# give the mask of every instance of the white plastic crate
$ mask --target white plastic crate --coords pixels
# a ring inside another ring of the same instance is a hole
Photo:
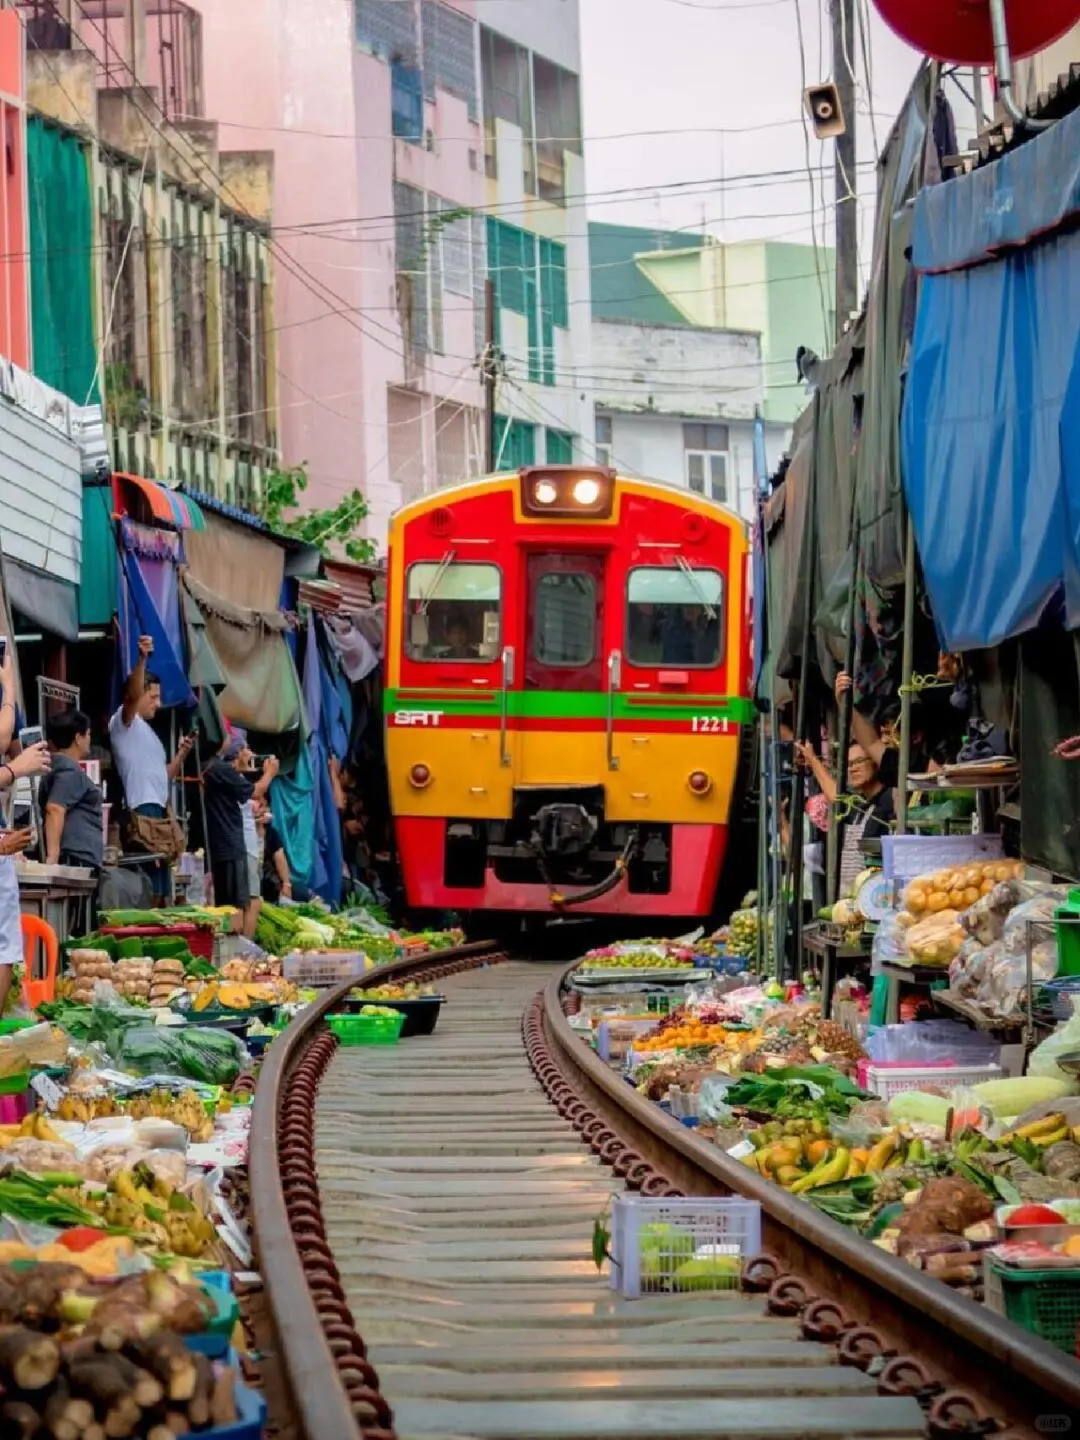
[[[1005,1078],[1005,1069],[996,1064],[942,1067],[932,1066],[888,1067],[872,1065],[867,1066],[864,1088],[882,1099],[888,1100],[900,1094],[918,1090],[930,1086],[946,1093],[961,1086],[973,1086],[987,1081]]]
[[[612,1207],[611,1246],[611,1287],[627,1299],[646,1294],[740,1289],[742,1266],[761,1249],[761,1211],[758,1202],[732,1197],[649,1198],[638,1196],[615,1196]]]

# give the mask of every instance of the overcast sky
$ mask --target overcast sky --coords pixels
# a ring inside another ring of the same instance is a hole
[[[831,243],[833,146],[810,139],[810,162],[815,178],[812,194],[801,115],[803,76],[796,12],[803,22],[806,84],[833,77],[826,0],[580,0],[589,219],[673,228],[706,229],[725,239],[776,238],[810,241],[812,206],[816,207],[818,238]],[[868,42],[873,81],[869,87],[858,34],[854,38],[859,89],[859,199],[863,273],[871,237],[874,195],[872,104],[879,143],[883,143],[921,58],[889,32],[867,0],[871,14]]]

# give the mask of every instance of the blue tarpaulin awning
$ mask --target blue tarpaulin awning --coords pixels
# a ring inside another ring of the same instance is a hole
[[[1035,628],[1047,614],[1062,610],[1068,628],[1080,628],[1080,234],[1080,111],[1012,153],[971,175],[921,191],[916,202],[912,261],[922,276],[902,421],[904,484],[934,614],[946,646],[955,652],[989,647]]]

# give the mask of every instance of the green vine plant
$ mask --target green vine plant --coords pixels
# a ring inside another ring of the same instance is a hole
[[[421,231],[418,253],[414,256],[405,257],[399,262],[398,269],[404,273],[416,272],[426,267],[427,257],[444,229],[461,220],[471,218],[475,213],[470,207],[456,207],[435,213],[428,218]]]
[[[140,380],[133,377],[129,366],[125,361],[104,365],[104,384],[106,417],[111,425],[118,428],[133,429],[137,428],[142,417],[145,390]]]
[[[296,515],[309,482],[306,462],[292,467],[271,470],[266,477],[261,515],[265,522],[276,531],[315,546],[326,557],[338,553],[357,563],[366,563],[375,556],[375,544],[361,534],[362,523],[368,512],[367,504],[359,488],[347,493],[334,508],[310,509]]]

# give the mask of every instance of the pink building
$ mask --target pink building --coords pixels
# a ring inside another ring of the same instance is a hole
[[[589,346],[588,269],[582,196],[577,0],[486,0],[478,24],[476,0],[196,0],[203,19],[203,101],[231,147],[274,151],[276,283],[274,362],[278,370],[282,451],[288,463],[308,462],[312,506],[328,505],[358,486],[369,504],[368,534],[381,542],[387,517],[404,499],[484,470],[483,396],[476,362],[483,345],[489,233],[506,254],[490,257],[497,298],[497,334],[511,363],[499,396],[503,463],[570,457],[580,436],[592,436],[591,410],[571,382]]]

